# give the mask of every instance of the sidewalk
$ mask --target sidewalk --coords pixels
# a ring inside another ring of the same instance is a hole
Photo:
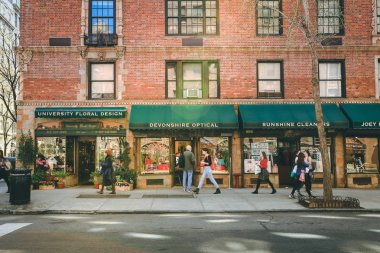
[[[2,186],[0,189],[0,213],[7,214],[33,214],[56,213],[151,213],[214,212],[252,212],[275,211],[313,211],[298,204],[297,200],[289,199],[288,196],[290,189],[280,188],[276,194],[272,195],[269,189],[261,189],[258,195],[251,194],[252,189],[222,189],[222,194],[216,195],[212,194],[215,189],[202,189],[199,195],[182,192],[180,188],[153,190],[134,190],[130,192],[119,192],[115,195],[110,195],[106,192],[102,195],[97,194],[95,189],[88,187],[78,187],[50,190],[33,190],[31,193],[31,200],[30,204],[24,205],[11,205],[9,202],[9,194],[5,194],[6,188]],[[362,209],[359,211],[365,211],[380,212],[380,189],[367,190],[345,189],[334,189],[334,196],[346,196],[359,198]],[[317,189],[312,192],[316,195],[322,195],[322,190]],[[329,209],[339,211],[339,209]]]

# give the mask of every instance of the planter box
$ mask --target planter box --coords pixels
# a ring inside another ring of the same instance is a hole
[[[53,185],[39,185],[39,190],[50,190],[55,189],[55,186]]]
[[[126,185],[120,186],[115,185],[115,191],[131,191],[133,190],[133,186],[131,183],[130,185]]]
[[[347,187],[350,188],[359,188],[363,189],[376,188],[378,185],[378,174],[376,173],[364,173],[360,174],[347,174]]]

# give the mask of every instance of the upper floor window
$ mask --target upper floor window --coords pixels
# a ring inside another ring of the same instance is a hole
[[[377,19],[377,33],[380,34],[380,0],[377,0],[376,3],[377,9],[376,7],[376,11],[377,15],[376,13]]]
[[[319,34],[334,35],[343,35],[344,31],[344,19],[343,4],[343,0],[318,0],[317,9],[317,16],[318,32]]]
[[[278,35],[282,34],[282,29],[281,6],[281,0],[259,0],[257,3],[256,15],[257,19],[257,35]]]
[[[117,38],[115,30],[115,18],[116,14],[115,7],[115,0],[90,0],[89,17],[89,33],[86,37],[86,45],[106,46],[111,45],[117,45]]]
[[[218,62],[214,61],[168,61],[166,65],[167,85],[167,98],[219,98],[219,67]]]
[[[216,0],[166,0],[166,33],[169,35],[213,35],[217,34],[218,30],[218,1]]]
[[[268,61],[258,62],[257,70],[258,74],[258,98],[283,98],[283,71],[282,62]]]
[[[320,96],[323,97],[345,97],[344,72],[344,61],[319,61],[319,74]]]
[[[89,76],[89,99],[115,99],[115,63],[90,63],[89,66],[90,71]]]

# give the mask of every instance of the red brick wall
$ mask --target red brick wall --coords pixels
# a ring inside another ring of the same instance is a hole
[[[28,100],[76,100],[76,97],[79,91],[80,78],[79,73],[79,54],[75,53],[56,53],[52,52],[50,53],[34,53],[32,60],[28,65],[27,72],[24,72],[23,77],[23,99]]]
[[[65,1],[59,0],[51,0],[47,1],[35,0],[23,0],[21,3],[21,18],[20,22],[21,28],[20,27],[21,38],[20,42],[22,46],[49,46],[49,37],[67,37],[71,38],[71,45],[80,45],[81,21],[81,9],[82,1],[78,0],[69,0]]]

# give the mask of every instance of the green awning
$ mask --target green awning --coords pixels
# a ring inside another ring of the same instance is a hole
[[[351,125],[353,129],[380,129],[380,103],[376,104],[341,104],[341,107],[344,113],[346,114],[350,121]]]
[[[74,107],[76,108],[70,107],[49,107],[47,108],[36,108],[35,113],[35,118],[125,118],[126,114],[126,107]]]
[[[245,129],[311,129],[316,128],[316,119],[315,115],[314,104],[256,104],[252,105],[239,105],[239,119],[244,130]],[[349,122],[338,107],[334,104],[323,104],[322,108],[324,116],[324,123],[327,128],[349,128]]]
[[[170,129],[174,130],[189,129],[238,129],[238,120],[233,105],[151,105],[147,106],[143,105],[133,105],[131,110],[130,123],[129,128],[133,130],[159,130]]]

